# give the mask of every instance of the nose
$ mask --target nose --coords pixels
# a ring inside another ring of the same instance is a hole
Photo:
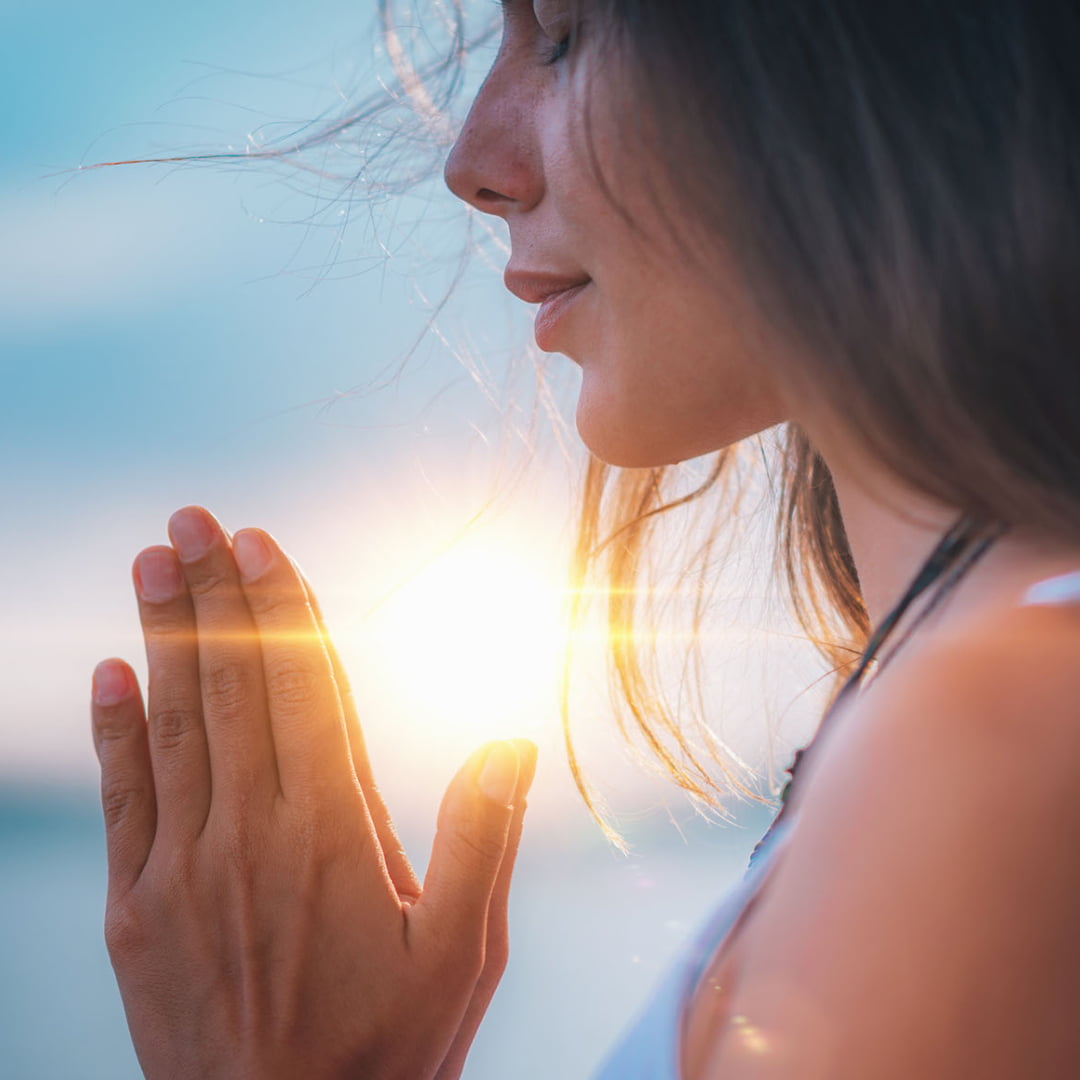
[[[451,192],[480,211],[505,218],[512,213],[530,209],[541,200],[544,188],[542,162],[537,139],[537,104],[540,96],[528,84],[527,74],[498,58],[477,95],[445,165],[444,180]]]

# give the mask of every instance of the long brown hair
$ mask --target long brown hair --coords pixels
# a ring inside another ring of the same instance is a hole
[[[657,625],[657,592],[648,583],[649,545],[660,517],[697,506],[715,520],[704,541],[689,552],[679,581],[691,583],[690,627],[685,648],[700,651],[700,628],[706,617],[714,569],[714,545],[724,523],[729,522],[748,485],[747,462],[757,458],[757,449],[735,444],[713,455],[705,480],[686,493],[668,493],[680,483],[680,468],[616,469],[591,456],[586,466],[571,571],[569,621],[572,629],[581,625],[589,598],[599,593],[605,601],[613,707],[617,724],[625,737],[639,739],[681,789],[727,816],[725,798],[733,793],[764,803],[755,774],[714,735],[699,699],[675,716],[665,702],[655,662],[656,638],[635,628]],[[786,425],[771,470],[775,477],[773,573],[782,580],[795,617],[834,675],[830,701],[867,642],[869,625],[830,473],[798,425]],[[564,664],[560,699],[565,744],[570,768],[580,794],[607,836],[620,848],[623,840],[604,815],[604,802],[587,779],[579,763],[572,731],[569,691],[574,635],[571,631]]]
[[[771,329],[792,346],[784,378],[843,425],[866,452],[915,489],[981,520],[1022,525],[1059,537],[1080,540],[1080,250],[1080,7],[1063,0],[641,0],[580,0],[569,52],[600,47],[627,83],[618,100],[647,103],[625,130],[688,214],[669,223],[707,270],[711,249],[731,254]],[[733,789],[757,799],[719,747],[717,780],[678,721],[665,711],[630,627],[650,591],[640,579],[650,532],[658,517],[696,501],[711,501],[719,519],[739,488],[724,481],[737,457],[729,447],[719,452],[707,483],[688,497],[665,499],[672,469],[618,470],[590,461],[572,574],[577,589],[596,576],[607,578],[612,665],[622,728],[637,731],[681,787],[713,804]],[[776,487],[777,574],[786,580],[795,614],[836,674],[835,690],[868,639],[868,619],[829,468],[801,429],[792,423],[784,431]],[[576,767],[564,694],[564,723],[572,768],[586,803],[597,813],[595,795]]]

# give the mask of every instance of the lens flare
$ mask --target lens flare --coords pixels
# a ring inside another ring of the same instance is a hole
[[[388,598],[364,627],[369,654],[396,696],[397,723],[408,727],[415,738],[431,745],[472,745],[482,739],[536,734],[555,723],[555,687],[564,634],[562,607],[565,584],[550,553],[528,549],[527,543],[464,540],[428,564]]]

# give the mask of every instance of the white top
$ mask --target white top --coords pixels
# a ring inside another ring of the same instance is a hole
[[[683,1013],[693,991],[711,960],[741,916],[749,909],[792,828],[792,820],[785,818],[761,847],[753,864],[736,886],[731,889],[656,990],[652,998],[606,1060],[593,1080],[680,1080],[679,1049]]]
[[[761,848],[753,865],[738,884],[729,891],[706,923],[657,988],[649,1002],[613,1049],[593,1080],[681,1080],[679,1056],[683,1015],[697,983],[729,933],[755,900],[791,830],[792,821],[784,820]],[[1039,581],[1028,589],[1020,601],[1020,605],[1053,605],[1080,602],[1080,570]]]

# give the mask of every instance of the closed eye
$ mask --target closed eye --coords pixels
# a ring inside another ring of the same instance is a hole
[[[565,0],[533,0],[532,9],[536,23],[542,33],[552,44],[547,63],[555,63],[566,56],[575,36],[569,7]]]
[[[532,23],[534,31],[544,39],[544,65],[556,64],[567,56],[578,35],[576,28],[571,26],[569,10],[565,0],[495,0],[506,23],[527,19]]]
[[[544,63],[550,65],[554,64],[562,59],[569,53],[571,40],[571,35],[567,34],[562,40],[555,43],[549,51]]]

